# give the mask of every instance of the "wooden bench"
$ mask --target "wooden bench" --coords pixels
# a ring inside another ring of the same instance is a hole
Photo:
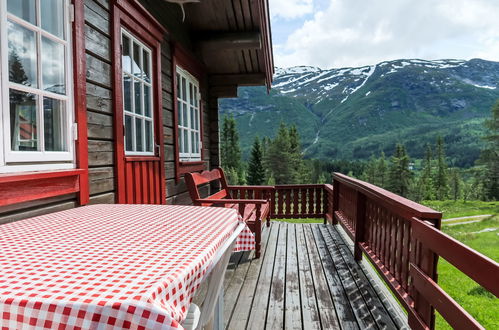
[[[267,226],[270,226],[270,193],[274,190],[274,186],[228,186],[225,175],[222,169],[218,168],[211,171],[204,171],[200,173],[186,173],[185,178],[186,184],[194,205],[201,206],[211,206],[232,208],[237,209],[239,213],[250,229],[255,235],[256,248],[255,253],[256,258],[260,258],[261,240],[263,220],[267,220]],[[205,198],[200,197],[199,187],[214,182],[219,183],[220,187],[219,191]],[[242,198],[233,198],[238,191],[250,192],[254,199]]]

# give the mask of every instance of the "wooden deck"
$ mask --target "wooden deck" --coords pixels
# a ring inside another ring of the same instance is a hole
[[[351,248],[351,243],[341,231],[331,225],[313,224],[294,224],[275,222],[264,231],[262,243],[262,258],[253,260],[253,252],[237,253],[232,256],[225,278],[224,287],[224,316],[226,329],[374,329],[378,328],[389,329],[407,328],[406,317],[379,279],[375,276],[371,267],[364,261],[359,265],[354,260]]]

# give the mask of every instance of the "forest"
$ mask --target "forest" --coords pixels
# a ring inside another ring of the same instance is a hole
[[[224,116],[221,134],[221,162],[230,183],[254,185],[325,183],[331,182],[333,172],[340,172],[376,185],[415,201],[430,200],[499,200],[499,101],[491,108],[491,117],[484,123],[487,134],[482,137],[485,146],[480,152],[480,156],[473,166],[468,168],[451,167],[445,151],[446,147],[443,138],[438,136],[433,145],[427,142],[423,159],[411,159],[409,150],[402,141],[396,144],[392,155],[379,154],[371,156],[368,161],[333,159],[327,161],[315,159],[305,159],[298,131],[295,125],[288,125],[282,122],[272,138],[267,136],[254,139],[248,161],[242,159],[238,131],[235,119],[231,116]]]

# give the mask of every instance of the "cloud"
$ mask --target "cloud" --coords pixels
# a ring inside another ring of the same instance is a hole
[[[272,19],[295,19],[306,15],[312,13],[313,9],[313,0],[270,0],[270,11]]]
[[[496,16],[499,12],[499,1],[495,0],[370,0],[331,0],[324,10],[315,12],[312,17],[304,21],[298,29],[288,31],[289,35],[282,44],[275,45],[275,65],[284,67],[296,65],[313,65],[325,68],[332,67],[357,66],[377,63],[386,60],[402,58],[422,58],[426,59],[447,58],[470,58],[477,57],[499,60],[499,20]]]

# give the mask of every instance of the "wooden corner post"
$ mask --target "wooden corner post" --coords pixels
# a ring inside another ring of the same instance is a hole
[[[331,209],[332,215],[331,213],[332,219],[332,224],[334,225],[338,224],[338,221],[335,215],[336,211],[340,210],[339,209],[339,204],[340,194],[339,196],[340,190],[340,182],[334,179],[333,184],[333,194],[332,211]]]

